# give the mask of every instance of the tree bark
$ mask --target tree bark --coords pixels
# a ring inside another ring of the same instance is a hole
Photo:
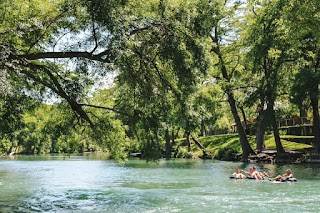
[[[166,140],[165,147],[165,157],[168,159],[172,158],[171,157],[171,152],[172,148],[170,140],[170,136],[169,131],[167,128],[165,131],[165,142]]]
[[[314,139],[314,144],[315,152],[318,154],[320,154],[320,126],[319,111],[318,94],[319,96],[318,85],[317,85],[313,87],[312,90],[310,94],[311,103],[313,111],[313,133],[315,138]]]
[[[192,152],[191,144],[190,139],[190,133],[188,130],[185,134],[186,136],[186,140],[188,148],[188,152]]]
[[[85,52],[87,51],[81,52],[77,51],[61,52],[43,52],[29,53],[18,55],[9,55],[9,60],[20,58],[19,59],[25,58],[23,59],[31,60],[46,59],[50,59],[59,58],[57,59],[65,58],[69,59],[70,58],[83,58],[95,61],[99,61],[105,63],[111,63],[109,55],[110,55],[111,51],[107,49],[97,54],[93,54],[92,52]]]
[[[174,132],[174,128],[173,130],[172,135],[173,140],[179,137],[179,134],[180,128],[179,126],[177,130],[175,134]]]
[[[301,118],[306,117],[307,117],[307,113],[308,107],[306,104],[302,103],[301,104],[299,107],[299,114]]]
[[[274,102],[272,99],[268,104],[269,112],[270,118],[271,116],[271,121],[273,132],[274,137],[276,146],[277,153],[281,155],[281,154],[285,153],[285,151],[282,145],[279,132],[278,125],[277,125],[275,113],[274,108]]]
[[[268,61],[268,57],[264,57],[263,63],[264,71],[267,82],[266,86],[266,90],[267,96],[266,94],[267,107],[267,111],[270,118],[272,128],[276,146],[278,160],[284,156],[285,151],[282,145],[281,141],[278,127],[275,114],[274,105],[276,98],[276,89],[278,84],[276,83],[278,82],[277,77],[278,79],[277,73],[278,75],[277,69],[273,68],[272,70],[272,61]],[[279,68],[279,65],[275,67]]]
[[[203,119],[201,122],[201,136],[207,136],[207,133],[205,123]]]
[[[258,116],[257,121],[256,134],[255,132],[256,138],[256,149],[260,151],[262,151],[264,148],[263,143],[264,145],[264,136],[265,128],[264,121],[265,123],[264,118],[263,111],[260,111]]]
[[[175,144],[175,137],[176,139],[175,135],[174,128],[172,128],[171,135],[171,141],[172,139],[171,145],[174,146]]]
[[[248,129],[246,115],[243,107],[239,107],[243,117],[244,127],[245,131]]]
[[[242,156],[243,160],[246,160],[250,154],[254,154],[254,152],[250,145],[245,131],[240,119],[237,109],[235,100],[233,95],[230,91],[228,94],[227,92],[228,97],[228,101],[235,121],[238,133],[240,140],[241,145],[243,153]]]
[[[192,139],[198,147],[202,150],[203,154],[203,159],[206,159],[207,157],[207,153],[205,147],[194,137],[192,136],[194,135],[190,135]]]

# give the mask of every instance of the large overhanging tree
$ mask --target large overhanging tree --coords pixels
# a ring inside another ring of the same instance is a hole
[[[210,67],[213,71],[212,78],[222,86],[238,129],[244,158],[253,153],[242,125],[238,111],[239,103],[235,92],[236,84],[247,83],[235,78],[243,72],[242,59],[245,52],[253,53],[250,58],[258,75],[264,79],[261,85],[262,102],[267,102],[273,122],[278,152],[284,152],[276,128],[274,106],[278,93],[279,78],[289,56],[291,41],[298,40],[303,33],[294,38],[289,37],[283,29],[293,29],[296,25],[288,20],[290,8],[295,12],[295,4],[287,4],[290,0],[266,1],[253,1],[263,3],[252,19],[253,23],[250,27],[250,45],[246,46],[238,42],[239,34],[244,20],[238,12],[241,7],[240,2],[209,0],[152,0],[148,1],[134,0],[58,0],[54,1],[32,0],[28,1],[4,0],[0,2],[0,89],[9,88],[6,92],[14,91],[28,96],[53,99],[57,98],[68,105],[73,112],[75,123],[91,127],[93,136],[103,135],[106,129],[112,130],[111,120],[120,114],[122,120],[135,125],[141,131],[136,135],[143,137],[145,150],[159,152],[160,147],[159,138],[164,136],[168,137],[168,126],[176,125],[189,132],[197,128],[193,119],[189,115],[193,112],[190,101]],[[102,80],[110,72],[116,72],[117,93],[115,108],[102,101],[96,102],[87,97],[96,80]],[[309,67],[317,73],[318,47],[309,58]],[[317,45],[318,33],[313,33],[312,39]],[[283,8],[288,9],[286,14],[280,13]],[[284,22],[290,24],[289,28],[285,27]],[[310,14],[318,15],[313,9]],[[101,113],[101,109],[110,113]]]
[[[38,91],[51,92],[67,101],[79,119],[83,119],[92,126],[95,126],[81,105],[83,92],[90,83],[92,73],[89,72],[87,65],[89,61],[110,62],[110,58],[106,55],[110,53],[109,45],[98,51],[99,42],[98,37],[99,32],[90,16],[85,12],[85,7],[75,6],[82,3],[75,1],[56,1],[52,2],[36,1],[30,1],[21,3],[20,1],[2,1],[1,6],[2,17],[0,30],[1,36],[1,68],[13,78],[23,80],[26,89],[37,89]],[[60,66],[71,62],[65,60],[57,61],[57,59],[73,59],[73,64],[76,64],[76,72]]]
[[[158,103],[169,93],[173,94],[183,108],[201,73],[205,73],[207,66],[204,53],[206,48],[205,41],[192,31],[194,20],[198,14],[192,12],[196,4],[192,1],[188,2],[178,1],[104,1],[64,0],[47,2],[34,0],[21,3],[17,0],[0,2],[1,12],[0,42],[1,56],[1,69],[9,75],[11,79],[20,81],[24,87],[20,91],[29,95],[36,91],[44,97],[51,94],[68,103],[79,123],[90,126],[94,129],[99,129],[100,122],[89,108],[99,108],[119,112],[113,108],[98,106],[89,103],[86,95],[96,76],[102,77],[111,71],[119,72],[118,83],[128,85],[129,91],[139,95],[138,110],[143,112],[144,124],[154,132],[158,127],[158,121],[156,113],[163,114],[165,113],[149,110]],[[151,140],[150,147],[158,143],[157,137],[150,140],[149,134],[148,144]]]

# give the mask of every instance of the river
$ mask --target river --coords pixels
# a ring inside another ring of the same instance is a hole
[[[0,212],[146,212],[150,213],[157,212],[271,212],[319,212],[320,192],[320,165],[285,165],[257,164],[258,169],[266,171],[273,176],[282,173],[289,167],[299,181],[292,183],[273,183],[269,181],[243,180],[237,180],[229,179],[229,175],[235,171],[237,167],[247,169],[254,164],[250,164],[207,160],[188,160],[184,159],[162,160],[157,163],[147,163],[143,160],[132,159],[121,165],[111,160],[106,160],[103,155],[89,155],[80,156],[26,156],[4,157],[0,158]]]

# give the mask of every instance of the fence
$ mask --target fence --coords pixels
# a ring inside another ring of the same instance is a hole
[[[295,126],[307,126],[312,125],[310,121],[307,117],[294,117],[292,118],[286,119],[282,119],[278,121],[278,128],[283,128]]]

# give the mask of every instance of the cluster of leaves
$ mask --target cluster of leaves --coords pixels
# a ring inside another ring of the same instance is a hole
[[[233,116],[237,126],[241,127],[239,114],[237,110],[241,109],[244,120],[246,110],[251,119],[257,117],[256,107],[267,105],[270,121],[265,121],[270,125],[276,118],[289,116],[296,111],[291,102],[298,104],[299,108],[307,102],[306,96],[318,97],[312,88],[319,88],[319,34],[317,30],[319,23],[319,7],[316,0],[301,1],[285,0],[271,0],[247,1],[246,5],[238,1],[198,0],[120,0],[62,0],[50,1],[32,0],[23,2],[16,0],[2,0],[0,4],[0,89],[4,95],[1,105],[1,115],[6,121],[1,129],[3,136],[3,151],[11,151],[12,147],[23,146],[27,152],[37,153],[46,152],[68,152],[89,150],[98,143],[100,147],[106,147],[113,157],[124,158],[128,151],[142,151],[145,156],[154,159],[162,157],[163,141],[170,133],[172,142],[176,136],[207,132],[205,128],[226,129],[233,123],[229,118]],[[101,90],[97,82],[104,82],[109,73],[115,73],[115,88],[110,90]],[[241,138],[243,148],[249,144],[244,133]],[[39,102],[48,100],[55,102],[51,107]],[[21,99],[31,102],[21,104]],[[292,93],[287,92],[287,88],[292,88]],[[226,107],[227,101],[232,110]],[[179,129],[185,133],[179,135]]]

